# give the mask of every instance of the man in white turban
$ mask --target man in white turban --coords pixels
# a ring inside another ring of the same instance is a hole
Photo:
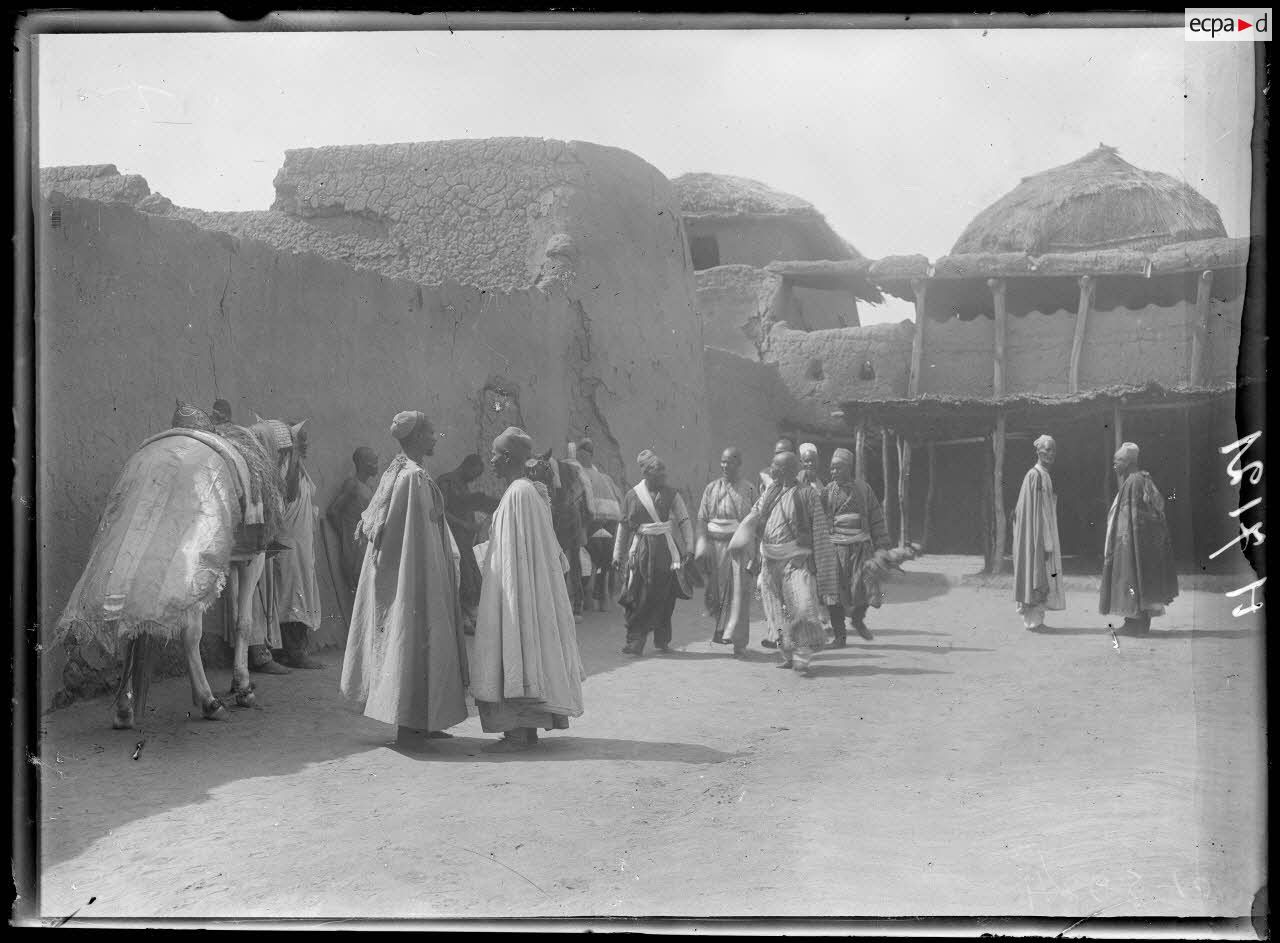
[[[1050,472],[1056,456],[1056,444],[1050,436],[1042,435],[1033,442],[1039,460],[1024,476],[1014,513],[1013,527],[1014,597],[1026,629],[1035,630],[1043,628],[1046,610],[1065,610],[1061,552],[1058,532],[1056,498]]]
[[[797,480],[802,484],[811,484],[821,492],[825,489],[825,484],[820,475],[819,462],[819,451],[815,444],[806,442],[799,445],[799,456],[802,467]]]
[[[522,751],[538,744],[537,729],[563,729],[584,711],[581,685],[584,675],[577,643],[573,609],[565,581],[568,565],[557,539],[550,506],[537,482],[526,476],[533,451],[532,439],[522,430],[512,426],[494,440],[490,464],[506,488],[492,519],[487,555],[483,568],[472,667],[472,691],[485,732],[503,732],[503,739],[483,748],[488,752]]]
[[[403,745],[420,744],[422,735],[449,737],[442,731],[465,720],[468,670],[459,595],[459,551],[444,517],[444,497],[426,470],[425,458],[434,453],[435,433],[425,414],[410,410],[395,415],[390,431],[402,449],[385,471],[358,527],[367,543],[344,658],[341,682],[341,694],[361,705],[366,716],[398,727],[398,741]]]
[[[1119,488],[1108,515],[1100,593],[1100,614],[1123,615],[1125,631],[1143,635],[1150,630],[1151,617],[1164,614],[1165,606],[1179,594],[1170,536],[1164,512],[1164,498],[1147,472],[1139,468],[1139,447],[1126,441],[1114,455],[1113,466],[1119,481]]]

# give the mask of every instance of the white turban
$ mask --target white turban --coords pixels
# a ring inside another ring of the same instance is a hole
[[[1138,460],[1140,452],[1139,448],[1135,443],[1129,442],[1124,442],[1116,452],[1117,457],[1123,457],[1132,463]]]
[[[802,443],[799,447],[799,454],[802,459],[811,456],[817,457],[818,449],[813,443]]]
[[[1050,436],[1046,434],[1035,439],[1033,445],[1037,452],[1045,451],[1056,446],[1054,439]]]
[[[391,435],[398,440],[402,441],[410,436],[421,422],[426,420],[425,414],[420,411],[403,411],[396,414],[390,428]]]

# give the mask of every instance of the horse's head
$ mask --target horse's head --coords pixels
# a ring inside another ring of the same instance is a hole
[[[285,504],[292,503],[298,496],[302,465],[307,450],[306,419],[292,425],[279,420],[263,419],[255,415],[255,422],[250,430],[266,451],[271,460]]]

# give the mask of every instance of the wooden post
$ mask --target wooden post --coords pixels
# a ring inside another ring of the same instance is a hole
[[[1196,309],[1196,319],[1193,326],[1191,353],[1191,371],[1190,384],[1194,389],[1203,386],[1208,342],[1208,320],[1210,312],[1211,292],[1214,274],[1211,269],[1201,272],[1198,283]]]
[[[988,285],[993,295],[995,323],[994,369],[993,376],[993,394],[997,399],[1005,394],[1005,354],[1007,321],[1006,300],[1006,281],[1001,278],[988,279]]]
[[[912,279],[911,283],[915,296],[915,319],[909,375],[908,397],[913,398],[918,394],[924,342],[925,320],[925,305],[928,282],[923,279]]]
[[[890,533],[890,538],[892,541],[893,511],[896,506],[891,500],[896,490],[891,471],[890,431],[882,426],[881,435],[882,464],[884,488],[883,508],[886,524],[886,528]]]
[[[930,441],[927,445],[928,485],[926,494],[922,538],[922,547],[927,552],[930,546],[934,503],[936,494],[935,482],[936,478],[936,451],[934,443]]]
[[[984,523],[983,533],[985,572],[990,573],[996,572],[995,550],[994,503],[992,496],[992,485],[995,477],[994,468],[994,436],[989,434],[983,438],[984,445],[983,454],[985,459],[982,492],[982,508],[981,519]]]
[[[1124,442],[1123,421],[1122,407],[1119,404],[1113,407],[1114,450],[1118,451],[1121,446]]]
[[[910,511],[909,486],[911,450],[910,443],[905,439],[899,436],[898,443],[899,469],[898,480],[899,504],[899,516],[900,522],[898,547],[903,548],[907,547],[909,536],[909,515]]]
[[[998,410],[993,437],[993,458],[994,462],[993,485],[993,519],[995,528],[992,573],[1003,573],[1006,530],[1006,522],[1003,493],[1003,472],[1006,426],[1006,417],[1003,410]]]
[[[1113,434],[1105,434],[1107,431],[1104,424],[1104,466],[1105,470],[1102,480],[1102,515],[1098,537],[1100,553],[1102,548],[1101,541],[1105,540],[1105,531],[1107,518],[1112,498],[1112,486],[1114,475],[1111,464],[1114,452],[1113,443]]]
[[[858,480],[866,481],[866,418],[859,418],[856,428],[855,437],[855,476]]]
[[[1079,366],[1089,313],[1094,299],[1095,282],[1091,276],[1086,275],[1079,278],[1079,302],[1070,359],[1069,378],[1070,394],[1077,394],[1079,387]]]

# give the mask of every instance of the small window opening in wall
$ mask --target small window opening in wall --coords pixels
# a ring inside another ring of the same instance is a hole
[[[816,358],[810,360],[806,372],[808,378],[816,381],[824,379],[824,373],[822,361]]]
[[[61,228],[62,216],[60,208],[52,210],[51,215],[51,224],[52,228],[57,229]]]
[[[718,243],[714,235],[708,236],[696,236],[690,238],[690,251],[694,270],[702,270],[720,265]]]
[[[863,380],[872,380],[876,379],[876,375],[874,367],[870,360],[866,360],[861,367],[859,377]]]

